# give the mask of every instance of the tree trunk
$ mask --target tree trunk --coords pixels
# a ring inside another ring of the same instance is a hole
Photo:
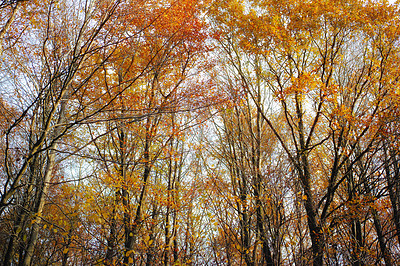
[[[45,198],[48,192],[49,187],[54,165],[55,165],[55,155],[57,146],[57,142],[55,140],[52,145],[48,150],[47,161],[46,167],[44,172],[44,176],[39,188],[39,194],[36,207],[34,212],[35,218],[34,223],[33,223],[29,240],[23,262],[23,266],[30,266],[34,250],[38,237],[40,225],[42,221],[43,210],[45,203]],[[64,93],[60,104],[60,108],[58,121],[53,133],[52,140],[58,137],[61,132],[62,128],[61,124],[63,124],[65,117],[66,105],[68,96]]]
[[[132,227],[129,223],[129,230],[126,230],[125,251],[124,262],[125,266],[129,264],[129,258],[133,255],[126,256],[127,253],[133,250],[133,246],[137,235],[141,225],[142,213],[144,207],[144,203],[146,196],[147,184],[151,169],[150,154],[149,155],[150,150],[150,146],[151,138],[149,130],[150,126],[150,118],[148,118],[146,125],[146,135],[144,151],[144,163],[145,165],[143,175],[143,184],[142,189],[140,194],[135,216]],[[130,203],[125,203],[128,204]]]
[[[37,205],[36,204],[34,215],[35,213],[34,223],[33,223],[29,240],[23,263],[24,266],[28,266],[31,265],[31,261],[33,256],[34,248],[36,244],[38,238],[39,230],[42,220],[43,210],[46,200],[45,199],[48,191],[53,169],[55,162],[55,152],[56,144],[49,152],[47,163],[43,180],[41,184],[42,188],[39,194]]]
[[[116,193],[114,206],[113,208],[111,221],[109,238],[107,240],[107,250],[106,254],[105,263],[107,265],[114,265],[114,259],[116,243],[116,225],[117,227],[116,220],[116,205],[118,201],[118,193]]]
[[[371,210],[372,212],[374,224],[378,239],[378,241],[383,258],[386,266],[390,266],[393,265],[391,256],[387,246],[386,245],[386,241],[384,237],[382,228],[381,223],[379,219],[378,213],[377,213],[376,209],[372,208]]]
[[[305,198],[304,204],[307,215],[307,219],[310,236],[312,244],[313,264],[315,266],[323,266],[324,241],[324,237],[321,226],[318,220],[317,213],[314,204],[315,199],[312,193],[311,186],[311,176],[307,154],[308,150],[307,144],[305,138],[305,134],[303,122],[303,111],[302,104],[300,99],[300,95],[297,93],[295,94],[296,112],[298,123],[298,135],[300,147],[297,157],[298,159],[298,172],[299,178],[302,184],[303,189]]]
[[[35,171],[38,166],[36,162],[38,160],[33,160],[30,167],[31,171],[30,177],[28,181],[28,187],[24,194],[23,204],[21,208],[19,208],[17,218],[15,222],[12,234],[9,241],[3,264],[5,266],[11,265],[17,244],[17,240],[20,239],[20,234],[24,235],[26,233],[24,229],[26,225],[28,213],[32,208],[30,205],[30,201],[29,197],[30,197],[34,187],[33,184],[35,177]]]
[[[396,230],[396,234],[398,242],[400,243],[400,184],[400,168],[398,159],[396,158],[396,154],[390,150],[388,150],[388,144],[384,142],[384,152],[385,158],[384,156],[385,161],[384,163],[385,175],[388,187],[389,195],[390,200],[393,212],[393,220]]]

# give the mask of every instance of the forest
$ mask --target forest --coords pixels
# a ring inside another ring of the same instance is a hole
[[[400,265],[400,2],[379,0],[11,0],[0,0],[0,264],[5,266],[54,265],[297,265]]]

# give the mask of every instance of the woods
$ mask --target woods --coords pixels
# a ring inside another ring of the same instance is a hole
[[[258,1],[136,0],[4,1],[0,5],[0,258],[1,265],[396,265],[400,263],[400,143],[399,139],[400,95],[400,5],[386,1],[346,0],[336,1],[262,0]]]

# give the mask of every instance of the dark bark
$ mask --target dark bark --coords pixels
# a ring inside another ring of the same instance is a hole
[[[376,209],[372,208],[371,210],[373,218],[375,230],[376,230],[379,245],[381,252],[381,257],[382,255],[386,266],[390,266],[393,265],[392,260],[389,249],[388,248],[386,244],[386,241],[384,236],[383,231],[379,217],[379,216]]]
[[[150,151],[151,133],[149,132],[150,128],[150,118],[148,118],[146,125],[146,134],[144,151],[143,156],[144,162],[143,183],[141,191],[138,202],[138,204],[132,226],[130,224],[127,220],[125,237],[125,254],[133,250],[134,243],[142,222],[142,212],[144,207],[144,203],[146,196],[147,184],[150,174],[151,168],[150,155],[149,153]],[[129,257],[132,257],[132,254],[129,254],[129,256],[124,255],[124,264],[129,265]],[[128,207],[129,202],[126,202]]]
[[[389,148],[390,143],[383,143],[384,157],[384,163],[385,177],[387,182],[390,200],[392,208],[393,214],[393,221],[395,226],[397,239],[400,244],[400,164],[395,152]]]
[[[105,264],[108,265],[113,265],[114,263],[114,257],[116,253],[116,249],[115,251],[116,245],[116,225],[117,227],[115,215],[116,217],[116,207],[115,205],[118,201],[118,193],[116,193],[116,197],[112,213],[111,221],[110,226],[110,234],[107,240],[107,250],[105,260]]]

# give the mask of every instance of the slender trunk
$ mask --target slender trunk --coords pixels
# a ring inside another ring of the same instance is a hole
[[[268,242],[268,240],[264,224],[265,220],[265,215],[262,208],[262,203],[260,198],[262,193],[262,188],[261,161],[261,115],[258,110],[256,114],[256,118],[255,135],[253,132],[253,128],[251,116],[250,112],[248,121],[250,129],[253,137],[252,140],[252,159],[254,179],[254,186],[253,192],[255,197],[256,205],[256,224],[260,237],[262,248],[263,263],[268,266],[274,265],[272,254]],[[257,70],[257,105],[261,105],[261,94],[260,81],[261,73],[258,59],[256,60]]]
[[[27,220],[28,210],[31,209],[30,204],[30,196],[33,191],[34,186],[33,185],[35,174],[35,168],[38,166],[35,164],[36,160],[33,160],[31,167],[31,172],[30,177],[28,181],[28,187],[25,193],[24,199],[23,200],[23,204],[21,208],[19,208],[17,219],[15,222],[12,234],[9,241],[3,264],[5,266],[11,265],[12,259],[16,248],[17,240],[20,239],[20,232],[25,235],[23,228],[25,228]]]
[[[105,263],[107,265],[113,265],[114,263],[114,256],[116,252],[115,250],[116,244],[116,225],[117,227],[116,220],[116,204],[118,200],[118,195],[116,195],[116,197],[112,213],[112,215],[110,227],[110,234],[108,239],[107,240],[107,250],[106,254]]]
[[[122,126],[118,129],[119,149],[119,174],[123,181],[123,184],[120,193],[122,197],[123,211],[124,212],[123,217],[123,221],[125,236],[125,248],[124,261],[124,265],[128,265],[129,261],[128,259],[127,252],[132,250],[132,248],[128,249],[127,245],[130,240],[133,236],[131,225],[131,210],[130,197],[127,185],[127,181],[125,161],[126,143],[124,128]],[[122,107],[123,111],[124,111],[124,107]],[[120,116],[123,117],[123,114]]]
[[[307,247],[306,249],[305,238],[306,238],[304,230],[302,227],[302,223],[301,221],[303,216],[303,212],[300,205],[299,204],[295,204],[294,211],[295,215],[294,219],[296,222],[295,229],[295,233],[298,237],[299,239],[297,247],[293,247],[292,252],[296,252],[293,264],[297,266],[309,265],[309,261],[306,260],[307,256],[306,253]],[[301,188],[294,184],[295,190],[296,199],[295,197],[296,202],[301,202]]]
[[[170,247],[171,243],[170,228],[170,210],[171,212],[170,203],[172,202],[172,198],[171,195],[173,186],[172,173],[172,160],[171,155],[170,153],[168,172],[168,176],[167,197],[167,204],[166,208],[167,208],[166,212],[165,221],[165,230],[164,235],[165,239],[164,260],[164,265],[167,266],[169,262]],[[172,139],[171,141],[171,150],[172,148]]]
[[[381,252],[386,266],[390,266],[393,265],[391,256],[387,246],[386,245],[386,241],[384,237],[382,228],[380,220],[376,209],[372,208],[372,213],[373,217],[374,225],[376,231]]]
[[[169,209],[167,206],[167,211],[165,219],[165,240],[164,259],[163,257],[164,263],[164,265],[167,266],[169,261],[170,245],[171,240],[170,238],[169,225],[170,221],[169,216]]]
[[[138,205],[132,227],[128,230],[129,234],[126,236],[125,247],[125,254],[129,253],[128,252],[133,250],[133,246],[137,235],[141,225],[142,209],[144,207],[144,203],[146,192],[147,187],[146,183],[149,176],[150,171],[149,167],[146,167],[144,173],[144,182],[139,199]],[[129,263],[129,257],[133,257],[130,253],[129,256],[125,256],[124,259],[124,264],[128,265]]]
[[[373,207],[372,206],[371,211],[372,215],[375,229],[376,230],[379,246],[382,254],[381,254],[384,260],[385,264],[389,266],[393,265],[391,256],[388,248],[386,244],[386,242],[381,224],[377,210]],[[366,180],[364,184],[365,189],[368,195],[373,199],[370,186],[368,182],[368,180]]]
[[[381,224],[377,210],[376,210],[373,205],[372,208],[370,208],[377,236],[379,245],[385,264],[389,266],[393,265],[392,259],[388,248],[386,244],[386,242]],[[370,198],[374,198],[373,194],[372,193],[372,189],[369,182],[369,178],[364,181],[364,188],[366,192],[366,193]],[[360,168],[365,172],[363,165],[360,161]],[[388,170],[388,166],[386,161],[384,165],[386,171]],[[385,147],[383,151],[386,151]],[[389,174],[391,173],[387,173],[385,174]]]
[[[154,264],[155,243],[155,225],[155,223],[154,222],[150,229],[151,230],[149,236],[149,241],[148,245],[149,245],[148,249],[146,253],[146,266],[150,266]],[[153,221],[156,221],[157,215],[157,206],[155,205],[154,204],[152,214],[151,216]]]
[[[303,155],[304,172],[300,177],[301,181],[302,181],[305,198],[305,202],[304,203],[306,212],[309,231],[312,244],[313,264],[315,266],[319,266],[323,265],[324,236],[323,237],[322,229],[318,221],[317,216],[314,205],[314,199],[311,188],[310,183],[310,174],[308,168],[308,162],[304,158],[305,156]]]
[[[385,159],[384,167],[385,169],[385,175],[388,187],[389,195],[390,200],[393,212],[393,220],[396,230],[396,234],[398,242],[400,243],[400,199],[399,201],[400,193],[400,169],[399,162],[397,159],[395,154],[388,150],[386,142],[384,145]]]
[[[253,265],[253,262],[251,257],[251,253],[249,252],[250,246],[250,218],[248,214],[247,201],[247,189],[245,177],[242,174],[242,181],[243,183],[241,189],[240,202],[242,202],[242,210],[240,214],[241,217],[240,222],[241,233],[242,249],[242,255],[244,255],[244,258],[247,266]],[[237,209],[240,210],[240,208]]]
[[[135,216],[132,227],[128,230],[129,234],[126,236],[125,245],[125,249],[124,264],[129,265],[129,259],[132,255],[130,254],[126,256],[127,253],[133,250],[133,246],[137,235],[141,225],[142,210],[144,207],[144,203],[146,196],[147,184],[151,169],[150,154],[149,155],[151,138],[149,130],[150,126],[150,117],[147,121],[146,130],[147,130],[146,135],[144,151],[144,163],[145,165],[143,175],[143,184],[141,192],[139,198]]]
[[[296,112],[298,123],[298,133],[300,148],[298,152],[298,156],[299,166],[298,168],[299,172],[299,178],[302,184],[303,189],[305,197],[304,205],[307,215],[307,219],[310,236],[312,245],[313,263],[314,266],[323,266],[324,241],[324,237],[321,226],[318,220],[317,213],[314,204],[314,197],[311,188],[311,176],[307,154],[308,150],[307,144],[305,140],[305,132],[303,122],[303,110],[300,96],[297,92],[295,95],[296,108]]]
[[[48,155],[48,161],[46,166],[45,173],[41,186],[42,186],[42,190],[40,191],[38,200],[37,204],[35,208],[35,218],[34,222],[32,226],[30,237],[24,259],[23,266],[27,266],[31,265],[31,261],[33,256],[34,248],[36,244],[38,238],[40,225],[41,225],[44,206],[45,202],[46,202],[45,198],[48,191],[53,169],[55,162],[55,151],[56,145],[53,146]]]
[[[352,219],[351,224],[351,242],[350,242],[352,247],[351,250],[351,256],[352,260],[351,264],[355,266],[359,266],[364,265],[361,258],[362,256],[362,252],[361,248],[363,247],[362,235],[361,224],[358,218],[354,218],[356,219]]]
[[[23,209],[21,209],[16,222],[15,223],[11,237],[10,237],[3,263],[4,266],[9,266],[11,265],[16,247],[16,243],[19,238],[19,232],[21,232],[23,227],[23,222],[25,221],[26,213]]]
[[[307,215],[307,219],[310,236],[312,245],[313,263],[314,266],[319,266],[323,265],[324,235],[323,237],[322,229],[317,219],[317,214],[315,210],[314,203],[314,199],[313,195],[311,191],[310,182],[310,176],[306,169],[306,174],[300,177],[302,181],[304,193],[306,198],[304,203]]]
[[[54,165],[55,165],[55,159],[57,144],[57,142],[53,142],[53,144],[48,151],[47,162],[45,170],[43,179],[41,183],[41,189],[39,188],[39,194],[37,204],[34,211],[35,219],[33,223],[29,240],[23,262],[23,266],[30,266],[35,246],[38,238],[39,230],[42,219],[43,210],[45,203],[45,198],[47,194],[49,187]],[[63,124],[65,117],[66,106],[68,95],[64,94],[60,104],[59,118],[57,122],[58,126],[54,129],[53,139],[59,136],[62,130],[61,124]]]
[[[305,195],[307,198],[305,201],[305,210],[306,208],[308,226],[312,245],[313,263],[314,266],[319,266],[323,265],[323,257],[324,237],[322,231],[322,229],[317,220],[317,215],[314,208],[314,204],[312,195],[310,187],[306,184],[304,188]],[[308,178],[305,179],[308,180]]]
[[[178,252],[178,241],[176,235],[177,235],[178,225],[178,220],[176,207],[173,212],[173,217],[172,215],[173,223],[173,231],[172,235],[173,241],[173,265],[177,264],[179,259]]]
[[[351,219],[350,224],[350,230],[351,240],[350,238],[351,265],[358,266],[364,265],[362,258],[363,254],[362,249],[364,245],[363,240],[361,225],[358,212],[356,208],[350,208],[350,215]],[[353,175],[354,171],[348,163],[346,167],[348,173],[346,177],[347,179],[347,193],[348,197],[347,202],[353,202],[355,196],[359,193],[356,191],[357,185],[355,182]]]
[[[262,246],[263,261],[269,266],[274,265],[270,249],[268,243],[266,234],[263,222],[265,219],[262,208],[259,194],[257,190],[255,191],[256,203],[256,208],[257,224],[257,228],[259,232]]]
[[[173,265],[175,265],[178,261],[179,257],[178,256],[178,242],[176,237],[174,237],[173,242],[173,260],[174,258]],[[174,222],[174,226],[176,226],[177,225],[176,220],[175,218]]]
[[[180,184],[182,172],[183,160],[184,162],[183,149],[184,145],[182,143],[181,150],[181,156],[179,162],[179,164],[175,162],[174,173],[174,177],[173,196],[172,198],[174,203],[174,207],[172,213],[172,235],[171,233],[173,240],[173,265],[177,264],[179,259],[178,252],[178,243],[177,234],[179,222],[178,221],[178,215],[180,203],[180,197],[179,193],[180,189]],[[177,141],[176,149],[178,150],[178,148],[179,142]]]
[[[173,234],[172,232],[173,240],[173,265],[177,264],[178,262],[178,241],[176,236],[178,228],[178,211],[176,207],[176,205],[173,211],[173,213],[172,220],[173,218]],[[176,192],[175,197],[176,199],[175,204],[179,204],[177,203],[178,199],[178,190],[176,186],[175,189],[176,187],[175,194]],[[180,174],[181,168],[180,166],[177,179],[178,185],[180,181]]]
[[[133,248],[133,240],[131,240],[133,237],[134,232],[133,231],[131,225],[131,213],[130,215],[131,209],[130,211],[129,194],[127,190],[128,189],[123,188],[122,190],[121,188],[122,201],[124,208],[124,213],[123,220],[125,236],[125,249],[124,264],[128,265],[128,252],[132,250]]]

